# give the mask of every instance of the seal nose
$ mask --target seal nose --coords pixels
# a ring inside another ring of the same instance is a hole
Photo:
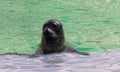
[[[49,32],[49,28],[47,26],[44,30],[44,32]]]
[[[55,32],[51,29],[50,28],[46,28],[46,30],[45,28],[43,34],[47,37],[52,37],[56,38],[57,36]]]
[[[49,35],[51,35],[53,33],[51,29],[47,27],[44,29],[44,34]]]

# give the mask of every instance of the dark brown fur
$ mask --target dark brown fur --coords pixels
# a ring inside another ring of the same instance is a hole
[[[46,22],[45,23],[43,26],[43,31],[42,36],[43,34],[40,46],[41,47],[37,49],[35,53],[35,55],[46,54],[54,53],[67,52],[73,52],[83,55],[89,55],[89,53],[81,52],[79,52],[75,50],[72,48],[71,48],[67,45],[65,43],[64,33],[61,22],[57,20],[51,19]]]

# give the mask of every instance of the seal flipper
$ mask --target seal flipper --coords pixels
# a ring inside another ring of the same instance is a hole
[[[81,52],[74,50],[76,49],[70,48],[66,48],[64,52],[72,52],[82,55],[91,55],[89,53],[85,52]]]

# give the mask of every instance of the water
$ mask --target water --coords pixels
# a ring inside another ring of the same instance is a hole
[[[65,36],[66,42],[71,45],[75,48],[80,50],[81,51],[93,52],[94,51],[104,51],[110,49],[119,48],[120,46],[120,0],[21,0],[0,0],[0,44],[0,53],[6,53],[15,52],[28,54],[33,53],[39,45],[41,37],[42,37],[42,27],[45,21],[49,19],[57,19],[61,21],[63,25]]]
[[[91,53],[91,55],[89,56],[84,56],[76,54],[70,53],[53,54],[49,55],[41,55],[38,57],[32,58],[28,56],[11,55],[1,55],[0,58],[0,72],[120,72],[120,51],[105,51],[107,52],[97,53]]]
[[[40,39],[42,36],[41,32],[43,23],[47,20],[53,18],[60,20],[63,24],[65,33],[66,41],[68,43],[78,50],[83,51],[93,52],[94,51],[104,51],[110,49],[116,49],[120,47],[120,5],[120,0],[21,0],[0,0],[0,44],[0,53],[6,53],[15,52],[29,54],[34,52],[39,45],[40,41]],[[6,55],[0,56],[0,72],[54,72],[120,72],[120,61],[119,54],[120,56],[120,51],[106,51],[108,52],[98,53],[93,53],[89,56],[84,56],[73,54],[66,53],[60,54],[54,54],[50,55],[40,56],[36,58],[31,58],[27,56],[10,55]]]

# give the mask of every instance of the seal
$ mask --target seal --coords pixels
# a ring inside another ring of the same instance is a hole
[[[63,27],[61,22],[55,19],[51,19],[47,21],[46,21],[44,25],[43,26],[42,33],[42,37],[41,41],[40,48],[39,48],[35,51],[35,55],[46,54],[56,53],[65,52],[72,52],[77,53],[83,55],[89,55],[89,53],[83,52],[79,52],[74,49],[70,47],[66,44],[64,34]]]

